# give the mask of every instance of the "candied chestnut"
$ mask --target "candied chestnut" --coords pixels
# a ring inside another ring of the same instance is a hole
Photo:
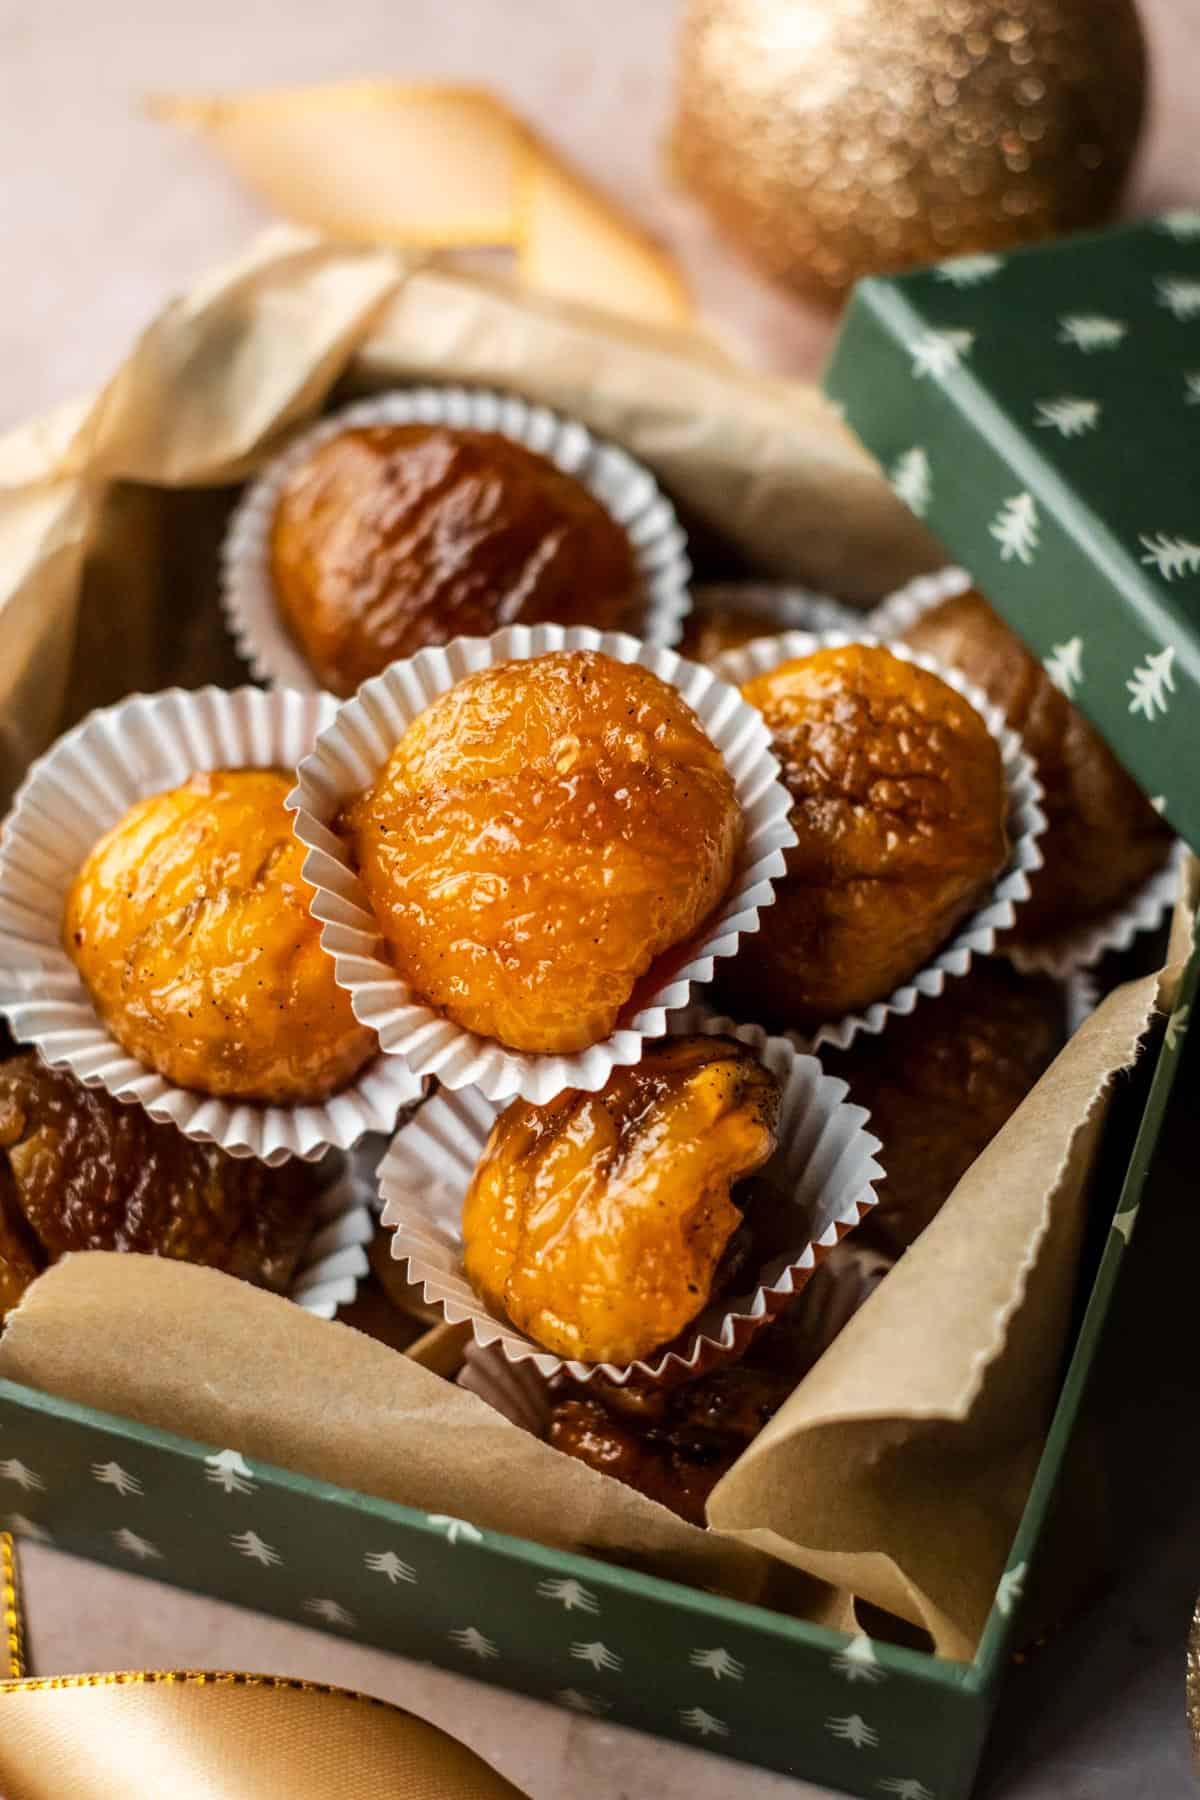
[[[919,618],[905,634],[906,642],[965,672],[999,706],[1034,758],[1043,790],[1047,829],[1040,841],[1044,864],[1030,875],[1031,894],[1019,910],[1010,938],[1030,945],[1111,911],[1163,863],[1171,833],[1113,753],[981,595],[973,591],[942,602]]]
[[[308,914],[310,890],[300,874],[305,851],[294,836],[283,803],[292,781],[283,771],[239,769],[195,775],[181,787],[142,800],[97,844],[74,880],[65,907],[63,939],[106,1027],[130,1054],[180,1086],[231,1098],[286,1104],[324,1099],[348,1082],[375,1049],[374,1034],[358,1024],[319,941],[320,927]]]
[[[506,624],[550,621],[625,630],[637,624],[639,584],[630,538],[586,487],[542,456],[498,433],[420,423],[347,428],[328,439],[291,470],[278,501],[271,537],[272,580],[286,621],[324,687],[345,696],[394,660],[462,635],[488,635]]]
[[[375,782],[347,811],[342,823],[395,968],[421,999],[463,1027],[520,1051],[571,1053],[609,1036],[639,979],[660,954],[690,937],[721,898],[732,876],[743,833],[741,811],[724,761],[679,693],[649,670],[588,651],[573,650],[488,667],[456,683],[413,721]]]
[[[711,1297],[723,1254],[742,1217],[730,1189],[766,1162],[774,1149],[780,1090],[774,1077],[745,1045],[731,1039],[702,1036],[661,1040],[635,1065],[616,1069],[598,1094],[567,1090],[542,1107],[518,1099],[496,1120],[463,1207],[464,1263],[475,1290],[536,1342],[567,1359],[628,1364],[669,1342],[703,1310]]]
[[[1001,960],[978,959],[965,977],[950,983],[940,997],[891,1022],[880,1036],[861,1034],[845,1051],[821,1053],[828,1070],[849,1082],[851,1100],[870,1111],[870,1128],[881,1140],[885,1181],[876,1184],[877,1203],[856,1234],[856,1239],[880,1245],[896,1255],[926,1228],[962,1177],[1037,1082],[1064,1042],[1064,1000],[1061,985],[1046,978],[1022,977]]]
[[[984,722],[964,698],[938,676],[875,646],[849,645],[794,659],[746,683],[742,693],[766,718],[793,802],[790,815],[799,843],[786,853],[786,873],[759,927],[720,975],[721,992],[731,1011],[777,1028],[809,1029],[881,999],[922,966],[980,901],[1005,863],[1007,796],[1001,756]]]
[[[159,1255],[211,1266],[279,1292],[287,1286],[312,1227],[319,1182],[310,1165],[292,1162],[273,1170],[253,1159],[234,1159],[215,1147],[192,1142],[167,1123],[155,1123],[140,1105],[122,1103],[27,1054],[0,1064],[0,1318],[13,1307],[38,1272],[70,1251],[99,1249]]]

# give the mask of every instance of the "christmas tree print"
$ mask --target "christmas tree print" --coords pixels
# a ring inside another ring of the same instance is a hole
[[[256,1561],[263,1567],[274,1567],[282,1564],[283,1558],[279,1552],[251,1529],[239,1534],[231,1534],[229,1540],[231,1546],[248,1559]]]
[[[1140,559],[1142,565],[1154,567],[1163,578],[1170,582],[1178,576],[1200,572],[1200,543],[1179,537],[1170,537],[1162,533],[1142,535],[1139,540],[1145,552]]]
[[[1128,710],[1132,714],[1144,716],[1148,722],[1153,722],[1156,716],[1168,712],[1169,696],[1175,689],[1172,667],[1175,653],[1174,646],[1168,646],[1160,652],[1147,657],[1144,662],[1136,667],[1133,677],[1124,684],[1131,697]]]
[[[580,1610],[586,1614],[597,1614],[600,1609],[595,1596],[575,1579],[547,1579],[537,1584],[535,1591],[539,1597],[559,1602],[566,1611]]]
[[[1183,276],[1173,275],[1157,278],[1155,286],[1159,304],[1167,309],[1178,322],[1187,322],[1200,316],[1200,280]]]
[[[680,1709],[678,1716],[685,1727],[696,1732],[702,1737],[729,1737],[729,1727],[725,1722],[702,1707],[697,1706],[687,1709]]]
[[[619,1672],[623,1666],[623,1658],[600,1641],[592,1642],[575,1642],[570,1645],[569,1654],[572,1659],[588,1663],[596,1671]]]
[[[1083,681],[1082,657],[1083,653],[1083,640],[1076,635],[1063,643],[1054,645],[1050,656],[1045,659],[1044,666],[1051,681],[1068,699],[1072,699]]]
[[[586,1716],[600,1716],[611,1709],[612,1702],[599,1697],[569,1687],[557,1691],[553,1697],[557,1703],[576,1713]]]
[[[251,1471],[240,1454],[233,1449],[226,1449],[205,1457],[206,1480],[221,1487],[226,1494],[250,1494],[257,1491],[251,1479]]]
[[[893,466],[889,478],[894,491],[916,516],[923,517],[927,511],[932,497],[932,486],[929,459],[923,448],[915,446],[901,454]]]
[[[1158,226],[1178,242],[1186,242],[1200,240],[1200,210],[1192,209],[1173,209],[1161,215],[1157,222]]]
[[[383,1575],[391,1586],[399,1582],[412,1583],[417,1582],[417,1575],[412,1566],[402,1560],[393,1552],[389,1550],[378,1552],[364,1552],[364,1564],[369,1571]]]
[[[1003,266],[1003,258],[987,252],[956,257],[937,265],[935,269],[936,278],[960,289],[973,287],[995,275]]]
[[[879,1734],[859,1715],[855,1713],[844,1718],[832,1717],[825,1720],[826,1728],[834,1738],[850,1743],[855,1749],[873,1749],[879,1745]]]
[[[989,526],[989,533],[1000,545],[1001,559],[1006,562],[1014,558],[1027,565],[1031,563],[1038,544],[1039,522],[1035,503],[1031,494],[1023,492],[1006,501]]]
[[[131,1530],[122,1528],[111,1534],[119,1549],[141,1561],[152,1560],[162,1560],[163,1553],[154,1543]]]
[[[909,344],[908,348],[912,361],[912,375],[918,379],[928,376],[939,381],[959,367],[963,358],[969,351],[974,341],[974,332],[962,329],[934,329],[926,332]]]
[[[859,1634],[850,1641],[845,1650],[833,1658],[831,1664],[832,1669],[851,1683],[862,1682],[873,1685],[886,1679],[884,1671],[880,1668],[870,1639],[864,1634]]]
[[[1190,1013],[1190,1005],[1184,1004],[1177,1007],[1169,1016],[1164,1034],[1166,1046],[1169,1052],[1173,1053],[1177,1051],[1185,1033]]]
[[[1092,399],[1063,396],[1035,403],[1035,426],[1055,429],[1066,439],[1077,437],[1097,427],[1101,409],[1099,402]]]
[[[1003,1616],[1009,1617],[1022,1596],[1026,1571],[1026,1563],[1022,1562],[1004,1573],[998,1585],[996,1596],[996,1605]]]
[[[473,1625],[450,1631],[447,1635],[451,1642],[482,1661],[497,1659],[499,1655],[496,1645]]]
[[[7,1516],[7,1522],[4,1528],[16,1536],[26,1538],[34,1542],[48,1544],[54,1542],[51,1533],[43,1527],[20,1513],[13,1513]]]
[[[1114,1216],[1112,1229],[1122,1240],[1128,1246],[1137,1215],[1138,1210],[1136,1206]]]
[[[443,1530],[449,1543],[453,1546],[460,1542],[477,1543],[482,1542],[482,1534],[475,1526],[464,1520],[448,1515],[427,1515],[427,1522],[436,1528]]]
[[[92,1476],[99,1484],[110,1486],[122,1497],[134,1496],[141,1497],[144,1491],[141,1481],[114,1461],[90,1465]]]
[[[745,1665],[723,1648],[718,1647],[710,1649],[696,1648],[689,1655],[689,1666],[709,1672],[718,1681],[727,1678],[741,1683],[745,1672]]]
[[[890,1777],[882,1779],[877,1784],[880,1791],[893,1796],[895,1800],[937,1800],[934,1791],[926,1787],[918,1779]]]
[[[44,1491],[45,1484],[35,1470],[29,1467],[16,1458],[10,1458],[5,1460],[0,1460],[0,1480],[15,1482],[23,1491]]]
[[[304,1601],[304,1610],[326,1622],[345,1629],[353,1628],[357,1624],[353,1614],[334,1599],[313,1597]]]
[[[1200,405],[1200,372],[1193,372],[1185,375],[1185,405]]]
[[[1122,321],[1096,314],[1064,315],[1059,321],[1058,341],[1078,349],[1086,354],[1099,350],[1115,348],[1127,334],[1127,325]]]

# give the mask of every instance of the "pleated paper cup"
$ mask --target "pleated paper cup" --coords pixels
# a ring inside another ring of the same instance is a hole
[[[885,997],[862,1010],[822,1023],[815,1032],[787,1034],[800,1049],[814,1050],[826,1044],[845,1049],[860,1032],[881,1033],[891,1017],[910,1014],[921,998],[942,994],[948,979],[966,974],[975,956],[993,953],[1000,933],[1012,926],[1018,905],[1030,895],[1029,873],[1042,865],[1038,840],[1046,825],[1034,762],[998,708],[958,671],[895,641],[884,646],[897,658],[935,674],[962,695],[982,719],[1000,752],[1008,799],[1009,850],[1005,865],[982,902],[931,961]],[[870,633],[787,633],[758,640],[724,654],[715,665],[721,676],[737,687],[793,659],[853,643],[877,647],[882,640]]]
[[[386,393],[345,408],[298,436],[246,491],[230,521],[222,552],[222,603],[227,625],[241,655],[258,679],[299,689],[317,689],[320,683],[288,627],[278,604],[271,572],[270,545],[273,522],[283,488],[296,467],[323,444],[347,429],[378,425],[421,424],[499,433],[538,453],[578,481],[595,497],[630,539],[644,608],[637,632],[648,643],[667,646],[677,643],[690,602],[686,537],[673,508],[648,470],[621,448],[595,438],[582,424],[513,396],[485,389],[423,386]]]
[[[469,1321],[475,1341],[484,1347],[495,1344],[511,1364],[531,1363],[543,1377],[564,1370],[581,1382],[600,1374],[619,1384],[672,1382],[694,1376],[741,1355],[754,1333],[791,1304],[832,1249],[875,1204],[874,1183],[883,1177],[864,1109],[847,1102],[848,1084],[825,1073],[816,1057],[799,1054],[790,1043],[694,1008],[672,1023],[671,1036],[697,1032],[732,1036],[752,1045],[782,1086],[778,1149],[762,1173],[790,1198],[794,1224],[788,1248],[755,1270],[735,1293],[718,1296],[673,1343],[632,1364],[587,1363],[551,1354],[487,1306],[472,1288],[463,1266],[461,1221],[463,1200],[500,1108],[475,1088],[438,1092],[394,1139],[379,1169],[383,1225],[393,1229],[392,1255],[407,1264],[407,1276],[454,1323]]]
[[[1047,975],[1061,980],[1090,967],[1107,954],[1125,952],[1142,933],[1158,930],[1165,924],[1178,898],[1180,878],[1187,847],[1177,839],[1165,853],[1163,863],[1109,912],[1033,943],[1002,942],[998,950],[1022,973]],[[885,641],[895,639],[909,630],[925,614],[943,602],[972,590],[976,585],[966,570],[951,567],[911,582],[880,603],[870,616],[869,628]]]
[[[85,986],[61,942],[63,911],[70,884],[93,847],[140,799],[181,785],[195,772],[240,767],[295,767],[337,708],[329,695],[249,688],[227,691],[211,688],[133,697],[89,716],[32,765],[15,801],[0,846],[0,1008],[18,1041],[33,1044],[52,1068],[68,1069],[86,1085],[100,1086],[119,1100],[140,1103],[154,1119],[171,1121],[187,1137],[274,1165],[294,1156],[313,1161],[332,1148],[348,1149],[367,1132],[392,1131],[401,1108],[419,1098],[422,1084],[396,1057],[374,1056],[348,1086],[325,1101],[287,1106],[226,1100],[177,1086],[127,1053],[100,1020]]]
[[[289,1287],[289,1297],[305,1310],[321,1318],[333,1319],[341,1308],[352,1304],[357,1297],[360,1282],[370,1270],[367,1252],[376,1232],[372,1188],[350,1157],[340,1158],[318,1200],[313,1234],[300,1259]]]
[[[789,803],[761,716],[712,671],[622,634],[543,625],[508,628],[487,638],[462,638],[394,664],[342,705],[299,768],[297,786],[287,803],[296,809],[295,831],[309,850],[303,872],[314,890],[312,913],[323,922],[322,944],[334,958],[337,981],[349,991],[356,1017],[377,1032],[384,1051],[405,1061],[415,1076],[435,1076],[448,1088],[478,1087],[491,1101],[521,1095],[542,1104],[567,1087],[598,1090],[614,1067],[637,1061],[645,1038],[662,1035],[669,1015],[687,1005],[694,988],[711,980],[715,960],[735,954],[742,935],[757,930],[760,912],[773,898],[772,882],[784,871],[784,851],[795,839],[787,818]],[[722,901],[687,945],[669,950],[638,985],[639,996],[608,1038],[574,1055],[521,1053],[465,1029],[421,1002],[385,958],[379,928],[346,846],[333,827],[344,804],[372,782],[413,720],[462,677],[487,667],[562,650],[591,650],[649,669],[680,692],[725,760],[745,822],[745,840],[732,881]]]
[[[766,621],[761,635],[774,635],[787,630],[814,632],[840,630],[851,632],[866,627],[866,615],[848,604],[788,582],[774,581],[748,581],[697,585],[692,588],[691,604],[685,625],[685,642],[692,628],[702,629],[706,617],[727,612],[735,615],[751,613]],[[685,654],[695,656],[695,649],[686,649]]]

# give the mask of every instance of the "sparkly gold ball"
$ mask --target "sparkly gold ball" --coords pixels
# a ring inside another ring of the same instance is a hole
[[[670,157],[676,174],[726,232],[766,273],[804,292],[836,298],[857,277],[969,252],[991,251],[1100,222],[1113,207],[1135,150],[1145,103],[1145,49],[1133,0],[686,0]]]

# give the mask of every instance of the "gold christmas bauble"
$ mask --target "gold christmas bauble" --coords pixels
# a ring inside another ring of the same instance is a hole
[[[723,229],[765,272],[801,291],[836,297],[857,277],[964,253],[992,251],[1099,222],[1113,207],[1135,150],[1145,102],[1145,49],[1133,0],[686,0],[670,158],[677,175]]]

